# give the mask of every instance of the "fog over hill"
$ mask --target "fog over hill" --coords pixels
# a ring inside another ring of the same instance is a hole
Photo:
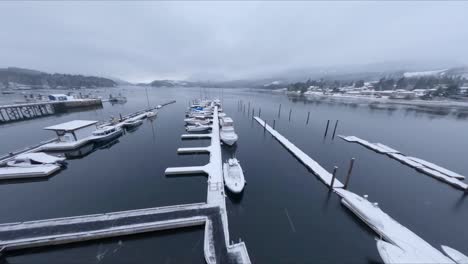
[[[468,55],[465,45],[468,41],[466,13],[468,2],[432,1],[374,1],[309,2],[305,1],[215,2],[104,2],[69,1],[44,4],[40,2],[12,2],[0,2],[1,11],[0,23],[8,26],[1,29],[4,37],[0,43],[1,56],[0,67],[19,66],[51,72],[78,73],[91,76],[113,76],[135,83],[149,83],[155,80],[221,81],[273,79],[295,80],[342,74],[388,72],[387,63],[419,67],[394,67],[393,70],[414,71],[436,70],[468,64]]]

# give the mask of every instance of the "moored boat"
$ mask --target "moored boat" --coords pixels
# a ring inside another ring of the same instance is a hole
[[[120,136],[121,134],[122,136],[122,131],[121,129],[114,126],[105,126],[96,130],[92,133],[93,137],[93,141],[97,142],[101,142],[110,140]]]
[[[186,129],[189,132],[197,132],[209,130],[212,127],[208,125],[205,125],[197,123],[197,124],[191,126],[187,126]]]
[[[236,158],[232,158],[228,160],[228,162],[223,164],[223,170],[224,182],[226,186],[231,192],[235,193],[239,193],[243,191],[245,184],[245,180],[243,172],[239,162]]]

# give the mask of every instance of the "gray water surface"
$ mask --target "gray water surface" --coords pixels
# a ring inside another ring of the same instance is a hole
[[[0,183],[0,223],[23,221],[206,201],[206,180],[205,176],[165,177],[164,171],[166,167],[200,165],[208,161],[208,155],[177,155],[176,148],[207,145],[208,141],[180,141],[180,135],[184,133],[184,113],[189,101],[203,95],[222,98],[224,111],[234,119],[239,141],[234,148],[223,147],[223,160],[235,155],[240,160],[248,183],[241,198],[230,195],[227,200],[230,236],[232,240],[242,239],[246,244],[253,263],[380,263],[374,239],[376,235],[344,207],[332,192],[250,117],[252,109],[272,125],[274,119],[277,130],[328,170],[338,165],[338,179],[343,180],[351,158],[355,156],[356,161],[349,189],[358,194],[366,194],[391,216],[437,248],[443,243],[468,254],[468,237],[465,233],[468,217],[468,200],[462,192],[380,154],[375,153],[357,144],[348,143],[336,137],[332,140],[331,135],[335,120],[339,120],[337,134],[354,135],[372,142],[381,142],[410,155],[427,160],[468,176],[466,133],[468,129],[467,120],[450,115],[437,115],[399,109],[386,110],[354,105],[311,102],[280,95],[239,89],[155,88],[148,90],[150,104],[154,105],[175,99],[176,103],[161,109],[155,122],[146,121],[135,131],[124,135],[113,145],[101,148],[82,150],[90,154],[68,161],[67,169],[49,178],[37,181],[9,181]],[[203,228],[189,228],[150,234],[8,253],[4,263],[204,263],[203,250]],[[52,133],[41,128],[76,119],[105,120],[120,113],[125,114],[148,107],[144,88],[128,86],[117,89],[129,98],[127,103],[114,105],[105,102],[103,109],[52,116],[0,126],[0,153],[6,153],[52,137]],[[326,120],[331,120],[329,134],[324,138]],[[238,109],[239,99],[246,103],[245,112]],[[310,111],[310,121],[306,125],[307,111]],[[279,118],[278,113],[279,103],[283,107]],[[290,108],[293,113],[288,121]]]

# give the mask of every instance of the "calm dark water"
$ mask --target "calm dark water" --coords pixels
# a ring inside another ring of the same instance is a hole
[[[40,181],[0,182],[0,222],[21,221],[206,201],[206,179],[202,176],[169,178],[163,174],[166,167],[204,164],[209,160],[207,155],[177,155],[176,148],[183,146],[204,146],[208,141],[181,141],[184,112],[189,100],[200,97],[200,93],[213,97],[222,97],[225,112],[235,120],[236,130],[240,138],[235,148],[223,148],[223,159],[234,155],[241,161],[248,184],[242,197],[231,197],[227,200],[231,241],[241,239],[246,242],[253,263],[381,263],[375,245],[374,234],[343,207],[336,196],[328,192],[326,187],[248,115],[247,104],[244,112],[238,109],[237,101],[251,102],[251,107],[271,124],[276,119],[276,129],[330,171],[337,164],[339,178],[343,179],[351,156],[357,158],[349,189],[359,194],[368,194],[370,200],[378,202],[384,211],[436,247],[446,244],[468,254],[468,237],[465,233],[468,217],[468,201],[462,192],[384,156],[375,153],[359,145],[345,142],[338,138],[331,140],[331,133],[324,139],[323,135],[327,120],[340,120],[336,134],[355,135],[373,142],[382,142],[405,153],[428,160],[468,176],[467,156],[468,143],[466,139],[467,121],[451,115],[430,114],[401,110],[383,110],[350,105],[317,103],[289,99],[285,96],[244,90],[231,90],[174,88],[149,90],[149,100],[153,105],[174,99],[178,102],[162,109],[154,122],[147,121],[138,129],[121,137],[117,143],[107,148],[96,149],[86,156],[68,161],[68,168],[50,178]],[[138,236],[124,237],[74,245],[21,251],[6,256],[6,263],[203,263],[203,228],[193,228]],[[104,104],[102,109],[50,117],[0,126],[0,153],[5,153],[51,137],[51,132],[41,130],[46,126],[76,119],[99,120],[145,108],[147,104],[144,88],[125,87],[117,89],[128,97],[128,103],[121,105]],[[282,107],[281,117],[277,118],[279,103]],[[305,123],[309,110],[310,116],[309,124]],[[291,121],[287,118],[292,108]]]

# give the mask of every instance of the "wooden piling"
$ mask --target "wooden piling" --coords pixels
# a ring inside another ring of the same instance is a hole
[[[334,185],[335,177],[336,179],[336,174],[338,167],[336,166],[334,166],[332,177],[331,182],[329,188],[330,186],[330,190],[332,190]]]
[[[273,129],[275,129],[275,120],[273,120]]]
[[[327,135],[328,129],[330,120],[327,120],[326,128],[324,136],[325,138]]]
[[[261,108],[259,108],[259,117],[261,117]]]
[[[338,123],[339,120],[336,120],[333,133],[332,138],[333,139],[334,139],[337,127]]]
[[[344,189],[347,189],[349,182],[352,171],[354,164],[355,158],[352,158],[350,161],[350,165],[348,170],[347,175],[345,180]]]
[[[310,111],[309,110],[307,117],[306,124],[308,124],[310,115]]]
[[[291,118],[292,108],[290,108],[289,115],[289,122]]]
[[[278,113],[278,117],[280,117],[281,111],[281,105],[280,103]]]

